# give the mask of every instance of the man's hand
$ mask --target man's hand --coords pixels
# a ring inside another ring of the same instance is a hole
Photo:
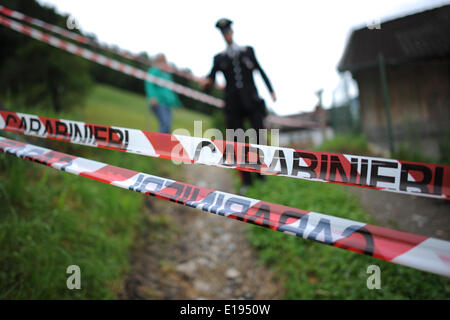
[[[272,92],[271,95],[273,102],[277,102],[275,101],[277,100],[275,92]]]
[[[202,78],[200,85],[201,83],[201,88],[204,90],[208,90],[212,87],[213,83],[213,81],[209,78],[204,78],[203,80]]]
[[[153,109],[154,108],[158,105],[158,100],[155,98],[150,98],[149,103],[150,101],[150,105]]]

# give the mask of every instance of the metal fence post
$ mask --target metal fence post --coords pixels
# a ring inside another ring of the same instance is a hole
[[[383,54],[379,51],[378,58],[380,74],[380,79],[383,98],[387,123],[388,136],[391,156],[395,150],[394,145],[392,129],[391,114],[390,110],[389,95],[387,83],[386,74],[385,63]]]

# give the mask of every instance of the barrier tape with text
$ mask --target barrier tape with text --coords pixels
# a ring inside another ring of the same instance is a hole
[[[380,259],[449,277],[450,273],[450,242],[438,239],[407,233],[323,214],[294,208],[215,190],[188,184],[111,165],[55,151],[41,147],[0,137],[0,150],[5,153],[52,167],[53,168],[126,189],[150,195],[201,210],[241,221],[258,225],[281,232],[371,256]]]
[[[227,141],[180,135],[175,135],[111,126],[106,126],[83,122],[43,117],[35,115],[5,111],[0,111],[0,129],[43,138],[54,139],[81,145],[117,150],[154,157],[160,157],[183,162],[201,164],[261,173],[324,182],[328,182],[420,196],[450,200],[450,166],[344,154],[331,153]]]

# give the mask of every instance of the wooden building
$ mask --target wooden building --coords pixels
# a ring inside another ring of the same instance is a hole
[[[359,92],[361,126],[369,141],[386,149],[390,147],[389,120],[391,124],[393,146],[398,149],[402,144],[435,158],[443,158],[449,152],[450,140],[450,4],[441,7],[396,19],[382,23],[380,29],[366,27],[353,31],[338,66],[339,71],[350,71],[358,84]]]

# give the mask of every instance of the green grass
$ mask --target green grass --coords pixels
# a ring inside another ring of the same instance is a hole
[[[1,153],[0,161],[0,299],[107,299],[116,298],[121,289],[124,276],[129,269],[129,252],[142,221],[144,209],[143,195],[114,187],[103,183],[76,176]],[[57,115],[48,110],[23,108],[11,108],[11,110],[95,123],[151,130],[156,130],[157,121],[149,114],[144,97],[98,84],[92,90],[85,105]],[[72,154],[143,172],[173,177],[177,175],[178,167],[168,160],[156,159],[115,151],[105,150],[54,141],[26,137],[27,141]],[[193,128],[193,120],[203,120],[206,129],[211,123],[204,115],[180,108],[174,112],[173,128]],[[81,290],[68,290],[66,286],[66,268],[73,263],[81,268]],[[22,135],[8,134],[12,139],[25,140]]]
[[[2,202],[7,204],[0,217],[0,241],[2,249],[0,253],[0,297],[9,299],[100,298],[114,298],[120,289],[122,275],[126,268],[127,254],[133,238],[133,233],[140,220],[141,200],[138,196],[130,192],[121,192],[117,188],[64,173],[54,172],[35,163],[27,163],[2,153],[0,160],[3,169],[8,169],[8,180],[2,182],[0,186],[2,190]],[[80,266],[82,278],[82,290],[67,290],[66,285],[66,267],[73,264]]]
[[[392,156],[392,158],[400,160],[404,160],[411,161],[427,163],[435,163],[446,164],[436,158],[432,157],[431,157],[424,152],[420,150],[417,150],[417,148],[413,148],[409,145],[404,143],[396,146],[396,150]]]
[[[329,140],[326,140],[318,149],[319,151],[341,153],[357,155],[370,155],[370,153],[367,139],[363,135],[355,136],[347,134],[340,134]]]
[[[128,93],[124,94],[124,91],[117,89],[111,90],[111,88],[106,86],[99,85],[94,88],[92,93],[87,100],[87,104],[96,108],[86,108],[81,113],[82,119],[89,119],[102,121],[106,124],[118,126],[122,126],[139,129],[157,131],[158,127],[157,121],[153,113],[150,113],[146,99],[142,96],[132,93]],[[184,128],[193,133],[194,125],[194,120],[202,120],[204,129],[211,127],[211,121],[208,117],[197,112],[191,111],[184,109],[174,109],[173,116],[173,129],[178,128]],[[117,105],[117,108],[110,108],[111,103]]]
[[[319,151],[342,153],[355,155],[378,156],[371,151],[367,140],[365,136],[361,134],[362,135],[339,134],[333,138],[325,141],[319,148],[315,148]],[[432,157],[408,143],[400,143],[396,145],[395,152],[390,157],[394,159],[419,162],[428,163],[436,163],[449,165],[450,161],[450,136],[447,134],[443,134],[439,141],[441,152],[441,158]]]
[[[450,280],[443,277],[387,262],[367,256],[278,232],[273,232],[258,226],[249,226],[249,237],[251,242],[258,250],[261,261],[275,271],[276,279],[284,288],[284,298],[289,299],[450,299]],[[249,191],[248,196],[298,208],[327,214],[367,223],[375,224],[368,213],[363,210],[358,199],[347,191],[345,186],[273,176],[269,176],[266,183],[257,182]],[[348,151],[357,154],[365,147],[359,136],[354,142],[351,137],[328,142],[319,148],[321,150],[342,152],[342,144]],[[367,267],[374,264],[381,268],[381,290],[369,290],[366,285],[367,277]]]

